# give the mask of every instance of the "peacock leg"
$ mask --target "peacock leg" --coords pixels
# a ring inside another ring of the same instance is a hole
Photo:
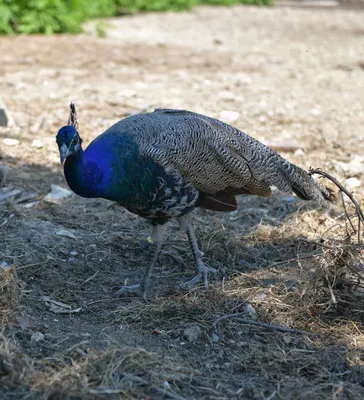
[[[186,287],[195,285],[203,281],[206,288],[208,287],[208,272],[217,273],[216,269],[212,268],[205,264],[202,260],[203,253],[199,250],[194,230],[190,220],[189,216],[184,216],[178,219],[181,229],[184,229],[186,232],[193,255],[195,263],[196,275],[191,279],[181,284],[180,287]]]
[[[152,232],[151,236],[151,240],[153,244],[152,259],[151,263],[147,267],[145,271],[141,282],[137,284],[128,286],[122,286],[118,291],[114,293],[115,296],[119,296],[126,293],[135,293],[143,297],[144,300],[146,300],[148,294],[151,274],[157,260],[163,241],[164,234],[167,228],[167,224],[164,225],[155,225]]]

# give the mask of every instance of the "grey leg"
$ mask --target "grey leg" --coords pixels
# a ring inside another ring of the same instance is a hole
[[[122,286],[119,290],[114,293],[115,296],[119,296],[126,293],[135,293],[142,296],[145,301],[148,294],[151,274],[158,257],[163,241],[164,234],[168,225],[164,225],[158,225],[154,226],[151,236],[151,240],[154,248],[152,252],[152,260],[145,270],[141,283],[133,285],[127,286]]]
[[[194,230],[192,225],[188,216],[184,216],[184,217],[177,219],[180,224],[182,230],[183,228],[186,232],[193,255],[194,261],[195,261],[196,275],[191,279],[187,281],[180,285],[182,287],[186,287],[195,285],[203,281],[206,288],[208,287],[208,272],[217,273],[216,269],[210,267],[205,264],[202,260],[203,253],[199,250]]]

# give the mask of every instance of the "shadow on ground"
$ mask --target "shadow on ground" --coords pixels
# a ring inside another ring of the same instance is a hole
[[[8,205],[1,208],[0,232],[2,240],[0,261],[12,266],[3,272],[2,301],[5,310],[0,362],[0,374],[4,387],[3,398],[71,398],[142,398],[270,398],[325,398],[334,393],[344,393],[344,398],[360,398],[364,383],[361,361],[364,356],[361,329],[364,304],[353,283],[339,262],[343,260],[351,266],[359,262],[361,247],[344,248],[339,236],[344,230],[343,218],[337,208],[326,211],[315,209],[315,205],[275,192],[270,199],[240,196],[238,212],[222,214],[201,210],[195,212],[196,233],[208,264],[218,269],[217,277],[212,277],[210,288],[177,289],[177,284],[193,274],[193,262],[187,242],[175,223],[170,225],[166,242],[153,275],[150,302],[146,304],[138,298],[113,298],[112,292],[126,281],[132,283],[138,280],[150,259],[146,239],[150,232],[149,224],[118,206],[101,199],[84,199],[77,197],[62,205],[49,205],[40,200],[51,183],[64,183],[61,172],[7,158],[6,163],[10,166],[9,183],[29,188],[39,193],[40,202],[32,208]],[[246,325],[235,319],[222,321],[214,328],[213,323],[219,316],[241,312],[240,317],[307,331],[307,334],[277,331]],[[52,310],[50,301],[61,302],[70,308],[63,313]],[[56,235],[61,230],[66,230],[73,237]],[[337,255],[337,249],[344,249],[348,254]],[[331,303],[334,292],[337,304]]]

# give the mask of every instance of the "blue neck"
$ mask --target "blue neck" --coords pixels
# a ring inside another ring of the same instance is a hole
[[[102,171],[98,168],[96,164],[84,163],[84,154],[82,148],[79,151],[67,157],[64,166],[64,171],[67,182],[70,188],[77,194],[83,197],[89,198],[102,197],[101,186],[103,176]]]

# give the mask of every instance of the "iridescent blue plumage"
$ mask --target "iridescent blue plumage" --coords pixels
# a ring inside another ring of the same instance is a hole
[[[118,202],[129,210],[151,220],[154,223],[165,223],[169,218],[182,216],[193,209],[198,199],[198,191],[174,171],[169,171],[148,157],[142,155],[132,136],[126,132],[111,130],[101,135],[90,144],[84,152],[80,145],[72,153],[67,155],[64,166],[65,177],[70,188],[80,196],[91,198],[99,197]],[[59,143],[70,143],[74,140],[77,147],[78,133],[73,126],[65,126],[58,132],[57,139]]]

